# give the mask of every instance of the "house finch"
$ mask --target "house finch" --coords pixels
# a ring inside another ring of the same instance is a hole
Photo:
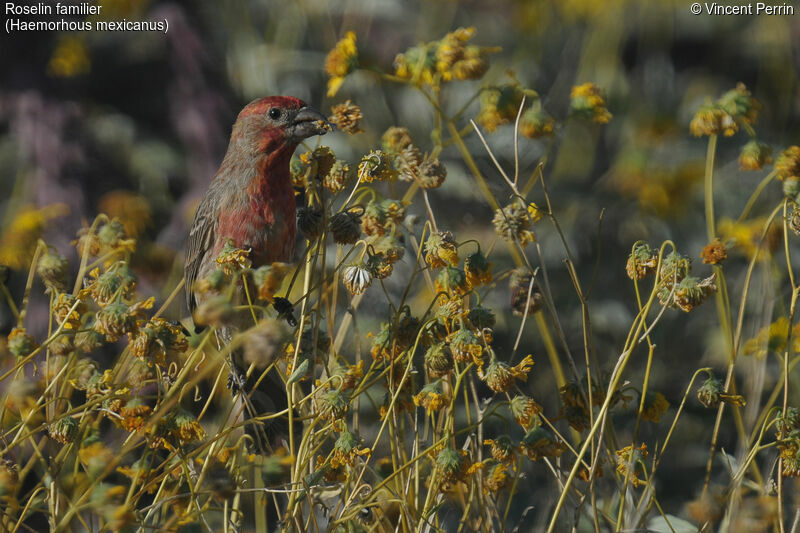
[[[324,116],[294,97],[273,96],[258,99],[250,103],[240,112],[234,125],[226,155],[196,211],[189,235],[186,258],[185,273],[187,303],[190,313],[203,301],[204,296],[193,289],[194,281],[203,279],[219,266],[216,259],[222,248],[231,239],[238,248],[251,250],[249,257],[255,267],[279,261],[291,261],[294,253],[296,229],[294,192],[290,179],[289,161],[298,144],[305,138],[326,133],[331,128]],[[246,368],[239,349],[232,353],[231,383],[232,391],[241,393],[247,409],[247,418],[285,410],[287,406],[286,390],[281,380],[272,371],[255,387],[256,374],[246,381],[243,375]],[[244,430],[253,437],[258,453],[268,453],[271,439],[286,432],[289,425],[274,418],[270,423],[247,421]],[[229,343],[235,331],[247,325],[242,316],[230,320],[217,330],[218,341],[222,344]],[[239,294],[237,300],[243,302]]]

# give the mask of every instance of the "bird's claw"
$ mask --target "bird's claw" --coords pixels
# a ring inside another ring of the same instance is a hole
[[[227,388],[231,390],[232,394],[236,394],[245,388],[245,380],[243,375],[239,370],[234,368],[229,373],[226,384]]]

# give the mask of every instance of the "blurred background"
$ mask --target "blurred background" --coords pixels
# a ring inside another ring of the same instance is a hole
[[[643,238],[656,247],[666,238],[695,259],[696,276],[711,274],[698,255],[706,243],[702,199],[702,183],[707,141],[690,136],[689,123],[698,106],[743,82],[763,106],[755,128],[759,140],[779,150],[800,141],[800,98],[798,68],[800,16],[692,16],[688,1],[582,0],[406,1],[398,0],[212,1],[100,0],[107,20],[169,20],[169,32],[17,32],[0,36],[0,261],[12,268],[9,285],[17,300],[22,294],[34,241],[41,235],[75,263],[75,251],[69,244],[78,229],[101,211],[120,218],[138,240],[135,264],[140,292],[163,299],[182,278],[184,244],[193,211],[222,159],[236,114],[250,99],[271,94],[295,95],[327,113],[332,105],[351,98],[365,114],[359,135],[330,134],[322,141],[352,163],[380,143],[380,136],[391,124],[408,127],[420,149],[429,150],[433,116],[419,92],[381,79],[372,69],[390,72],[396,54],[460,27],[475,26],[474,44],[500,47],[482,81],[451,84],[444,91],[449,110],[459,109],[484,85],[509,82],[509,69],[522,85],[540,93],[544,109],[559,120],[552,139],[520,141],[520,171],[526,178],[541,160],[555,210],[570,245],[583,286],[591,291],[590,304],[598,358],[611,370],[633,317],[636,299],[624,268],[632,242]],[[690,314],[669,311],[653,336],[657,347],[652,387],[665,395],[675,409],[694,370],[705,365],[724,370],[726,361],[713,302]],[[760,229],[734,224],[752,190],[767,172],[741,172],[736,158],[749,135],[741,133],[720,140],[715,178],[717,214],[722,235],[739,245],[731,250],[729,281],[733,300],[738,302],[744,267]],[[696,497],[702,483],[713,414],[691,401],[680,429],[686,449],[665,458],[657,489],[666,512],[687,516],[686,503]],[[493,240],[492,213],[454,147],[447,147],[439,157],[449,170],[446,183],[430,195],[440,226],[487,245]],[[562,324],[572,351],[582,359],[581,308],[563,264],[565,252],[553,227],[546,220],[536,226]],[[786,295],[775,291],[784,276],[770,259],[759,262],[752,287],[762,295],[751,307],[744,337],[750,338],[785,310]],[[326,97],[325,55],[348,30],[356,31],[361,69],[347,78],[335,98]],[[571,86],[589,81],[605,89],[613,118],[607,126],[567,119]],[[522,351],[540,355],[526,388],[552,415],[558,411],[558,393],[536,328],[526,328]],[[512,347],[519,319],[512,316],[505,288],[492,293],[487,303],[498,314],[497,352]],[[780,370],[751,359],[739,365],[744,389],[774,385]],[[467,144],[498,198],[508,198],[507,190],[475,135],[470,135]],[[503,126],[486,138],[504,165],[513,170],[513,127]],[[773,183],[753,209],[763,215],[781,196],[780,186]],[[375,311],[378,321],[359,324],[361,332],[376,330],[386,310],[366,301],[363,311]],[[14,325],[8,309],[0,306],[0,330],[5,335]],[[496,272],[512,265],[499,245],[493,258]],[[648,442],[664,434],[661,426],[645,426],[641,436]],[[545,471],[529,476],[530,487],[548,475]],[[736,435],[723,427],[721,447]],[[475,99],[465,117],[475,117],[480,107]],[[642,356],[629,372],[641,372]],[[175,306],[172,319],[186,313]],[[540,190],[532,195],[542,205]]]

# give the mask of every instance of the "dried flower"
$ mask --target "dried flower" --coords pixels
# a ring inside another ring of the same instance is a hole
[[[205,431],[193,415],[189,412],[181,409],[175,415],[172,424],[173,428],[171,432],[174,437],[178,439],[182,444],[194,441],[198,441],[205,438]]]
[[[100,246],[100,253],[103,254],[111,252],[132,252],[135,247],[135,240],[126,238],[127,236],[124,225],[118,219],[114,219],[100,226],[97,232],[97,236]]]
[[[618,473],[628,480],[634,487],[638,487],[647,483],[639,478],[640,465],[648,455],[646,444],[642,443],[638,448],[634,448],[632,444],[620,450],[616,451],[617,459],[617,465],[616,469]]]
[[[105,336],[93,327],[90,329],[79,332],[75,335],[74,344],[76,348],[85,354],[88,354],[93,352],[102,346],[107,342]]]
[[[168,357],[174,357],[188,349],[188,342],[180,326],[172,324],[163,318],[158,317],[152,319],[137,330],[130,343],[130,350],[133,355],[145,361],[149,365],[165,366]]]
[[[784,477],[800,477],[800,446],[797,440],[793,440],[786,443],[777,444],[780,451],[780,458],[782,462],[782,468],[781,472]]]
[[[723,262],[727,257],[727,249],[724,244],[723,245],[718,238],[706,245],[701,252],[701,257],[704,264],[710,264],[714,265]]]
[[[532,228],[534,222],[531,217],[527,206],[523,206],[520,202],[515,201],[503,208],[496,211],[492,222],[495,228],[495,232],[505,240],[509,242],[517,241],[523,247],[530,243],[535,242],[536,238]]]
[[[349,134],[355,134],[364,131],[359,128],[360,121],[363,119],[363,115],[359,107],[348,99],[343,103],[333,106],[332,111],[332,115],[328,120],[337,126],[339,130],[343,131]]]
[[[710,276],[702,280],[691,276],[687,276],[676,285],[672,303],[685,312],[688,312],[705,301],[710,295],[716,292],[717,288],[714,282],[716,274]],[[662,293],[658,293],[660,298]]]
[[[644,405],[641,414],[641,419],[657,423],[660,422],[661,417],[669,407],[669,403],[664,396],[664,395],[659,392],[655,392],[655,393],[648,391],[645,395]]]
[[[227,275],[233,275],[242,270],[250,268],[252,263],[249,258],[250,250],[239,249],[233,239],[228,239],[216,258],[216,262],[220,265],[223,271]]]
[[[437,292],[445,292],[452,295],[456,295],[460,296],[469,293],[471,289],[467,282],[465,273],[460,269],[448,266],[440,272],[435,281],[435,287]]]
[[[110,303],[104,308],[97,312],[94,327],[96,331],[104,335],[109,342],[113,342],[123,335],[135,332],[139,321],[144,319],[143,315],[144,309],[149,309],[153,306],[155,299],[152,297],[145,301],[138,302],[130,306],[126,304],[119,298],[114,302]]]
[[[462,327],[449,335],[448,340],[455,361],[462,363],[480,362],[483,351],[483,347],[480,343],[480,339],[470,330]]]
[[[257,325],[245,332],[243,344],[243,358],[246,363],[255,365],[259,369],[267,368],[281,353],[284,348],[291,339],[291,332],[284,320],[270,318],[266,318],[259,321]]]
[[[60,291],[64,290],[67,286],[65,281],[68,265],[67,260],[52,248],[48,248],[46,252],[40,257],[37,266],[37,273],[48,288],[48,290],[53,289]]]
[[[520,133],[526,137],[535,139],[550,135],[554,132],[555,120],[542,109],[540,104],[538,107],[533,107],[527,110],[521,115],[519,125]]]
[[[532,271],[526,267],[520,267],[513,270],[509,279],[509,286],[511,294],[511,307],[514,314],[520,316],[531,315],[537,312],[541,309],[543,302],[543,297],[540,288],[536,282]]]
[[[120,416],[119,425],[130,432],[136,431],[145,427],[148,418],[152,411],[151,407],[145,404],[143,400],[139,398],[132,398],[119,408],[118,413]]]
[[[441,481],[445,485],[450,485],[464,479],[468,468],[467,452],[463,450],[458,451],[450,447],[445,447],[438,454],[435,462]]]
[[[14,327],[7,338],[7,347],[10,352],[17,357],[23,357],[28,355],[36,349],[38,345],[32,336],[28,334],[24,327]]]
[[[490,467],[487,475],[484,481],[484,492],[497,492],[503,489],[508,484],[508,470],[506,465],[501,462]]]
[[[437,379],[423,387],[419,393],[413,397],[414,404],[425,408],[430,413],[437,411],[449,404],[450,398],[448,394],[444,393],[441,379]]]
[[[66,330],[75,330],[80,328],[81,324],[81,316],[86,310],[86,305],[76,297],[68,293],[59,293],[58,297],[54,303],[52,309],[57,322]]]
[[[393,167],[391,163],[391,159],[386,152],[379,150],[372,150],[369,154],[364,156],[358,166],[358,177],[364,181],[368,182],[381,181],[393,181],[397,176],[397,172]]]
[[[691,121],[690,126],[690,130],[693,135],[697,137],[723,134],[725,137],[731,136],[738,131],[738,126],[731,115],[717,104],[703,104],[697,111]]]
[[[740,169],[744,171],[753,171],[760,170],[766,165],[772,162],[772,149],[767,145],[759,142],[754,139],[743,146],[738,159]]]
[[[48,428],[48,432],[51,438],[62,444],[67,444],[75,441],[76,437],[78,436],[79,426],[78,422],[73,417],[65,416],[50,424]]]
[[[340,212],[332,216],[329,223],[329,229],[333,237],[334,242],[338,244],[353,244],[358,241],[361,235],[361,213],[354,210]]]
[[[483,441],[484,445],[491,446],[491,454],[494,459],[502,463],[513,463],[516,457],[516,448],[511,438],[507,435],[501,435],[493,439],[487,439]]]
[[[779,155],[775,162],[776,177],[780,180],[784,180],[791,179],[800,180],[800,146],[790,146]]]
[[[408,128],[393,126],[386,130],[382,137],[382,148],[388,153],[394,155],[398,155],[408,148],[414,146]]]
[[[573,87],[570,94],[570,108],[573,113],[584,116],[590,119],[594,122],[604,124],[609,122],[612,117],[611,113],[607,110],[605,97],[600,89],[593,83],[589,82]]]
[[[441,76],[442,81],[446,82],[455,79],[459,80],[480,79],[487,71],[489,66],[485,56],[500,49],[494,48],[484,48],[464,44],[474,36],[475,27],[460,28],[445,35],[440,41],[435,54],[436,70]]]
[[[350,293],[354,295],[363,293],[372,281],[372,277],[369,271],[362,265],[351,265],[344,268],[342,272],[342,281]]]
[[[350,31],[346,33],[344,38],[339,41],[326,57],[325,62],[325,71],[329,78],[327,96],[332,97],[337,93],[345,78],[358,67],[358,52],[356,42],[356,36],[354,32]]]
[[[284,278],[290,269],[290,264],[279,262],[275,262],[270,265],[265,265],[260,267],[252,272],[253,282],[256,286],[259,299],[272,303],[275,298],[275,294],[281,286]]]
[[[324,228],[323,221],[323,213],[321,209],[316,207],[308,207],[304,206],[297,209],[297,228],[307,239],[312,240],[317,238],[322,232]]]
[[[322,179],[322,185],[331,192],[335,194],[341,192],[345,187],[347,183],[352,177],[352,171],[350,165],[345,161],[337,159],[328,172]]]
[[[479,331],[482,335],[484,329],[490,329],[494,327],[496,320],[494,313],[489,309],[481,306],[477,306],[469,310],[467,317],[468,319],[475,329]]]
[[[455,240],[451,232],[441,232],[431,234],[425,242],[425,259],[431,268],[439,268],[448,265],[455,267],[458,265],[459,261]]]
[[[697,398],[704,407],[711,408],[715,408],[719,406],[720,402],[724,402],[739,407],[744,406],[746,403],[743,397],[739,395],[728,394],[724,392],[722,382],[716,379],[713,375],[709,373],[709,378],[697,389]]]
[[[492,281],[492,273],[491,271],[492,265],[479,249],[478,251],[466,257],[464,264],[464,269],[466,276],[467,283],[473,288],[488,284]]]
[[[542,412],[542,407],[531,398],[524,395],[515,395],[510,402],[510,410],[516,421],[526,430],[530,429],[538,419],[536,416]]]
[[[18,465],[8,460],[0,458],[0,500],[6,500],[16,492],[18,481],[19,483]]]
[[[111,268],[102,274],[99,274],[99,269],[95,269],[89,274],[94,279],[86,289],[98,305],[102,307],[106,305],[113,300],[119,295],[123,298],[128,298],[132,297],[136,287],[136,278],[126,263],[116,263]],[[85,297],[85,292],[82,290],[79,296]]]
[[[751,94],[746,88],[744,84],[740,82],[735,88],[725,93],[717,100],[717,104],[730,115],[748,124],[753,124],[756,122],[761,105]]]
[[[444,343],[435,343],[429,347],[425,354],[424,359],[425,366],[429,374],[433,377],[440,377],[449,373],[453,368],[453,360],[452,356]]]
[[[655,272],[658,260],[658,254],[652,250],[647,243],[637,241],[634,245],[631,253],[628,258],[626,265],[626,271],[630,279],[635,279],[640,280],[649,275]]]
[[[323,392],[319,395],[320,408],[321,412],[324,418],[330,421],[340,420],[346,415],[349,410],[350,404],[350,400],[349,395],[339,390],[335,389]]]
[[[563,452],[565,448],[564,444],[557,441],[550,432],[539,425],[530,430],[524,437],[520,445],[520,452],[524,454],[534,461],[547,457],[552,458],[559,457]]]
[[[523,89],[516,83],[499,86],[489,87],[480,92],[480,111],[476,119],[488,132],[493,132],[501,125],[509,123],[515,120],[524,95],[537,97],[535,92]]]
[[[371,449],[362,446],[359,438],[354,434],[346,430],[340,434],[334,445],[333,454],[331,460],[331,465],[334,469],[344,465],[352,466],[356,458],[360,456],[367,456],[371,454]]]
[[[417,168],[414,176],[422,189],[434,189],[440,187],[445,181],[447,174],[447,170],[445,166],[439,162],[438,158],[431,158],[426,155],[423,161]]]

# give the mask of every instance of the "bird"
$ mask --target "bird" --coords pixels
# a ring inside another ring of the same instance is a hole
[[[298,98],[287,96],[267,96],[252,101],[241,110],[233,126],[228,148],[221,164],[196,210],[186,246],[185,272],[186,302],[190,314],[208,297],[193,289],[195,281],[203,279],[219,266],[215,259],[229,240],[238,248],[248,250],[253,267],[279,262],[291,262],[295,250],[296,220],[295,193],[290,177],[290,159],[303,139],[327,133],[332,127],[322,114]],[[241,349],[231,353],[231,370],[228,382],[234,395],[240,394],[245,404],[245,432],[252,437],[255,452],[269,454],[276,440],[288,433],[288,422],[284,419],[273,419],[268,422],[256,421],[254,417],[285,410],[287,406],[286,390],[283,381],[272,371],[256,386],[255,379],[259,376],[244,377],[247,368],[242,361]],[[230,343],[237,330],[247,327],[243,319],[235,320],[216,329],[217,339],[221,346]],[[238,293],[240,303],[245,300]]]

